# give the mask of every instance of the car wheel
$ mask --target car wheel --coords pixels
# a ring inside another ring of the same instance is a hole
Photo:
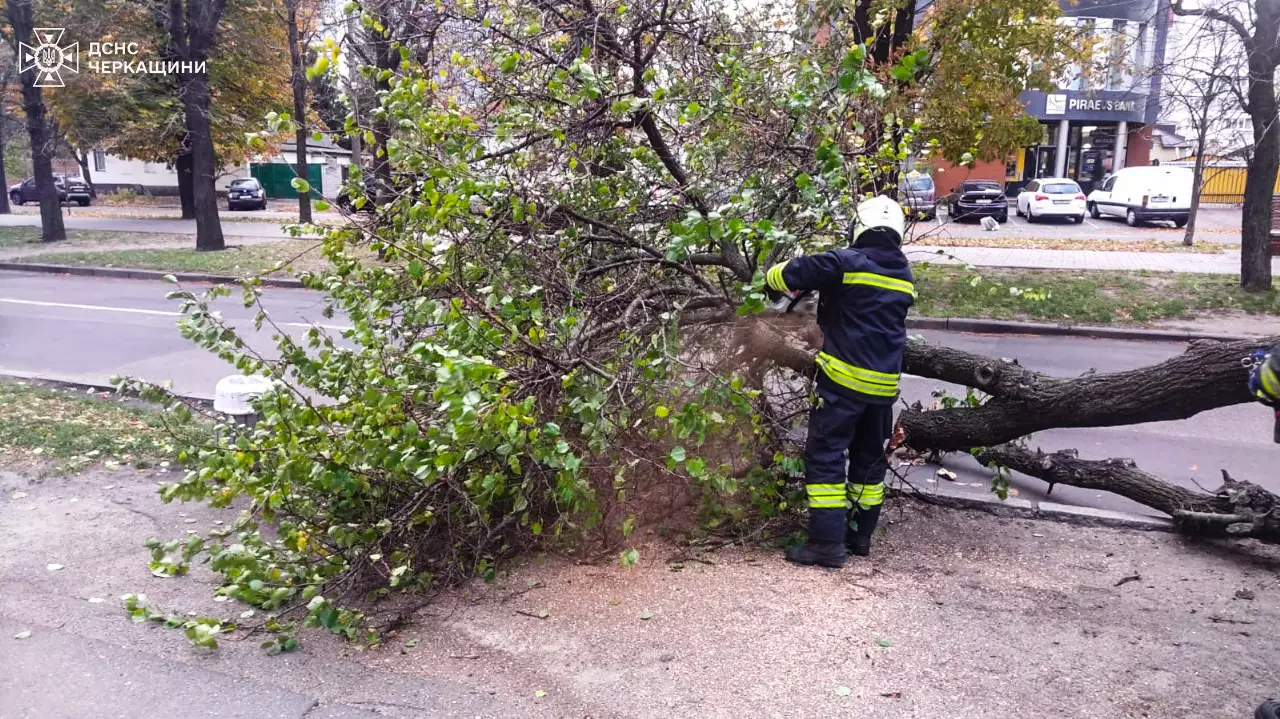
[[[996,221],[999,223],[1007,223],[1009,218],[1007,211],[996,216]]]
[[[1131,208],[1126,212],[1126,222],[1128,226],[1133,227],[1140,226],[1141,222],[1135,210]]]
[[[1030,206],[1028,206],[1026,216],[1028,224],[1034,224],[1039,222],[1039,220]]]
[[[85,207],[90,205],[90,200],[88,199],[84,199],[80,200],[76,200],[81,207]]]
[[[1189,218],[1184,217],[1180,218],[1176,218],[1174,221],[1175,227],[1180,229],[1185,227],[1188,224]]]
[[[1020,203],[1015,203],[1015,215],[1018,217],[1023,217],[1024,215]]]
[[[12,203],[20,206],[24,204],[23,198],[20,192],[15,190],[10,193],[10,199]]]
[[[1085,215],[1081,214],[1083,215],[1076,216],[1073,221],[1077,224],[1081,224],[1083,223],[1085,219]]]
[[[1088,209],[1089,215],[1094,219],[1098,219],[1102,216],[1095,203],[1088,203]]]

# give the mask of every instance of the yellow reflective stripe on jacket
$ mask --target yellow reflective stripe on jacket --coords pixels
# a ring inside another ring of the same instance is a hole
[[[1280,379],[1276,375],[1270,364],[1264,364],[1259,373],[1259,378],[1262,389],[1273,399],[1280,399]]]
[[[900,375],[880,372],[854,366],[822,351],[817,357],[816,362],[825,375],[834,382],[847,388],[870,395],[892,397],[897,394]]]
[[[837,484],[806,484],[809,509],[826,509],[837,508],[842,509],[847,507],[846,500],[847,487],[845,483]]]
[[[783,270],[788,262],[783,262],[773,265],[766,273],[766,282],[769,287],[777,291],[786,292],[790,291],[783,277]]]
[[[883,504],[884,492],[884,483],[868,484],[854,484],[850,483],[848,488],[850,501],[867,508]]]
[[[843,281],[845,285],[856,284],[866,285],[888,290],[902,292],[917,297],[916,292],[912,283],[904,280],[868,272],[845,272]]]

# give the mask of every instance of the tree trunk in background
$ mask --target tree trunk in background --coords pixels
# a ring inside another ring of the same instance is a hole
[[[388,144],[391,133],[390,113],[379,113],[374,120],[372,129],[374,140],[372,163],[376,180],[376,203],[380,206],[390,203],[394,193],[392,165],[388,153]],[[390,33],[391,19],[386,12],[386,0],[376,4],[375,14],[384,29],[380,32],[370,30],[374,50],[376,66],[380,72],[384,70],[393,71],[397,64],[399,57],[392,46]],[[379,79],[375,85],[379,93],[391,90],[389,80]]]
[[[53,174],[52,158],[55,150],[56,143],[47,118],[41,88],[35,86],[36,74],[34,69],[20,74],[23,102],[32,153],[33,171],[40,200],[42,227],[42,242],[48,242],[65,240],[66,236],[57,189]],[[7,0],[7,13],[14,35],[14,43],[38,44],[33,42],[34,14],[31,0]]]
[[[12,210],[9,202],[7,174],[4,159],[8,141],[7,134],[4,129],[5,118],[0,118],[0,214],[11,214]],[[0,86],[0,92],[4,92],[6,88]]]
[[[1193,183],[1189,209],[1188,220],[1184,232],[1183,245],[1192,247],[1194,240],[1194,235],[1200,202],[1200,197],[1203,184],[1203,176],[1205,169],[1205,154],[1207,135],[1208,107],[1206,104],[1198,130],[1196,157],[1193,173]]]
[[[299,178],[308,180],[306,103],[307,85],[306,74],[303,62],[298,15],[300,0],[287,0],[287,24],[293,98],[293,119],[296,124],[295,142],[296,146],[296,173]],[[299,223],[312,223],[311,191],[319,192],[320,188],[309,188],[307,192],[299,192]]]
[[[210,94],[207,74],[193,73],[184,77],[182,83],[184,104],[190,149],[193,201],[197,226],[196,251],[213,251],[225,249],[225,241],[219,219],[215,184],[216,172],[216,158],[209,119]]]
[[[88,152],[80,152],[73,149],[73,154],[82,171],[83,178],[88,186],[91,198],[97,198],[96,186],[93,181],[90,169]]]
[[[1274,68],[1267,65],[1266,61],[1251,57],[1248,97],[1254,135],[1253,159],[1247,171],[1242,216],[1241,287],[1250,292],[1268,292],[1272,286],[1270,239],[1272,216],[1272,199],[1280,163],[1280,128],[1275,127],[1277,120],[1277,103],[1275,95]]]
[[[182,211],[182,219],[196,219],[194,196],[191,153],[184,146],[178,153],[175,164],[178,182],[178,189]],[[188,141],[185,137],[184,144]]]

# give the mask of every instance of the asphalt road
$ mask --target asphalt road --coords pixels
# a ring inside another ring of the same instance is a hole
[[[172,287],[156,282],[0,272],[0,373],[104,384],[111,375],[127,375],[153,381],[171,380],[177,392],[210,397],[217,379],[234,372],[229,365],[187,342],[175,331],[176,303],[163,298]],[[1074,447],[1086,458],[1130,457],[1147,470],[1188,486],[1218,487],[1221,467],[1280,493],[1280,477],[1272,470],[1280,456],[1280,448],[1272,444],[1271,413],[1258,405],[1243,405],[1211,411],[1189,420],[1104,429],[1051,430],[1036,435],[1033,443],[1047,450]],[[1158,362],[1181,351],[1181,344],[1093,340],[1054,337],[992,336],[936,332],[925,333],[929,340],[995,356],[1016,358],[1024,365],[1053,375],[1071,376],[1093,369],[1103,372],[1135,368]],[[323,320],[318,296],[310,291],[269,289],[264,298],[268,310],[285,331],[301,332],[313,321],[341,329],[341,320]],[[1052,494],[1055,501],[1130,511],[1150,511],[1112,495],[1060,486]],[[944,462],[960,475],[952,486],[985,495],[990,473],[966,455],[952,455]],[[242,328],[252,346],[268,352],[272,345],[266,331],[252,336],[251,312],[243,308],[235,295],[218,301],[224,315]],[[905,400],[929,402],[941,382],[908,377],[903,388]],[[1033,499],[1043,496],[1044,483],[1027,478],[1014,478],[1020,496]],[[925,488],[947,481],[936,478],[932,467],[912,468],[910,482]]]

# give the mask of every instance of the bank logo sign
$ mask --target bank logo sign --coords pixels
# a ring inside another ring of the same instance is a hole
[[[32,70],[36,72],[35,87],[64,87],[61,71],[65,69],[79,74],[79,42],[74,42],[62,47],[60,43],[64,32],[64,28],[35,28],[33,33],[38,44],[34,46],[20,42],[19,53],[19,72],[24,73]]]
[[[1067,107],[1067,96],[1064,94],[1050,94],[1045,96],[1045,116],[1059,116],[1065,114]]]

